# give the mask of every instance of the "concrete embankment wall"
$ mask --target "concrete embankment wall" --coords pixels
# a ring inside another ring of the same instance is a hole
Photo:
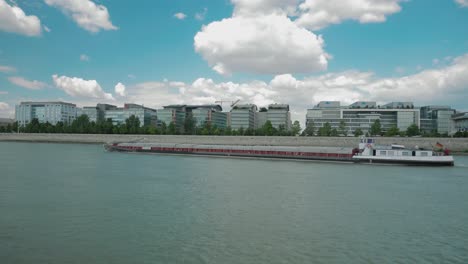
[[[0,141],[44,142],[71,143],[78,143],[101,144],[111,142],[130,142],[134,141],[143,142],[174,143],[205,144],[215,144],[219,145],[223,144],[232,145],[261,145],[284,146],[314,146],[347,147],[357,147],[360,138],[352,137],[274,137],[262,136],[258,137],[244,136],[196,136],[150,135],[128,135],[76,134],[25,134],[0,134]],[[455,152],[468,152],[468,138],[416,138],[396,137],[391,138],[381,137],[377,137],[377,144],[384,145],[395,143],[411,147],[417,146],[426,148],[430,148],[438,142]]]

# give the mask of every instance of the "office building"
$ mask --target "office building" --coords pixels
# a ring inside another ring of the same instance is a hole
[[[193,106],[188,106],[187,109],[191,112],[192,118],[194,118],[197,127],[203,127],[207,122],[212,126],[223,129],[227,127],[227,114],[222,111],[222,107],[219,105],[195,105]]]
[[[157,120],[158,126],[160,126],[164,123],[166,127],[170,125],[172,122],[175,126],[177,131],[179,131],[181,134],[184,130],[184,126],[186,117],[186,105],[167,105],[169,106],[164,106],[164,109],[158,109],[158,122]]]
[[[452,132],[464,132],[468,131],[468,112],[463,112],[461,113],[457,113],[452,116],[452,119],[454,128]]]
[[[34,119],[36,119],[41,123],[45,123],[47,122],[55,126],[59,122],[71,124],[75,120],[77,116],[77,108],[75,104],[68,103],[57,101],[53,101],[51,102],[22,102],[18,105],[16,105],[15,113],[16,119],[18,122],[19,126],[25,126],[29,123]]]
[[[241,105],[237,105],[232,108],[230,114],[231,112],[231,127],[233,130],[246,129],[255,129],[255,117],[257,110],[258,110],[256,105],[252,104],[245,104]]]
[[[256,112],[256,118],[255,120],[256,124],[256,128],[260,128],[268,121],[270,121],[273,127],[279,130],[281,127],[286,130],[290,130],[291,126],[291,120],[289,106],[288,104],[271,104],[266,108],[260,108],[260,112]]]
[[[107,105],[108,110],[104,110],[104,120],[111,119],[113,124],[116,125],[120,124],[124,124],[128,118],[129,118],[133,115],[140,120],[140,126],[156,126],[157,118],[157,111],[154,109],[148,108],[141,105],[135,104],[125,104],[123,108],[114,107],[114,109],[111,105]]]
[[[14,121],[13,119],[5,118],[0,118],[0,127],[7,127],[9,125],[13,125]]]
[[[383,133],[392,127],[396,127],[401,131],[406,131],[408,127],[414,124],[420,127],[420,110],[415,108],[411,102],[394,102],[381,106],[376,104],[376,102],[356,102],[348,106],[342,107],[340,103],[335,101],[331,102],[320,102],[320,103],[312,109],[308,109],[306,117],[306,125],[313,123],[316,128],[323,127],[324,123],[329,123],[332,128],[339,129],[341,123],[344,122],[347,133],[351,134],[358,129],[361,129],[364,133],[368,132],[377,119],[380,121]]]
[[[109,110],[116,110],[117,106],[112,105],[108,104],[97,104],[97,106],[93,107],[83,107],[82,109],[78,110],[78,114],[77,116],[83,115],[87,115],[89,119],[90,122],[100,122],[105,121],[105,112]]]
[[[449,134],[453,131],[454,127],[452,116],[457,112],[449,106],[424,106],[420,108],[421,120],[421,131],[427,133],[436,132],[440,134]]]

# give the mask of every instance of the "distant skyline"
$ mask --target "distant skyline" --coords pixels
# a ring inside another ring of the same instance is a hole
[[[292,119],[304,122],[306,110],[321,101],[332,100],[348,103],[367,100],[380,102],[413,101],[415,105],[440,104],[449,105],[461,110],[468,110],[468,11],[468,0],[259,0],[191,1],[181,0],[163,1],[57,0],[0,0],[0,117],[14,117],[14,105],[22,101],[62,100],[84,106],[106,103],[117,105],[136,103],[155,108],[171,104],[206,104],[221,100],[238,100],[263,106],[272,103],[287,103],[291,105]]]

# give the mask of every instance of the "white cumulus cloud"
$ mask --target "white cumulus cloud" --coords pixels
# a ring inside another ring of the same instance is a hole
[[[90,57],[89,56],[85,54],[81,54],[80,56],[80,60],[83,61],[90,61]]]
[[[175,14],[174,13],[174,17],[180,20],[184,20],[187,16],[186,14],[180,12]]]
[[[112,24],[109,13],[107,9],[104,5],[97,4],[90,0],[45,0],[45,3],[51,6],[59,8],[63,12],[68,15],[81,27],[88,31],[95,33],[99,32],[101,30],[117,30],[118,28]]]
[[[461,7],[468,7],[468,0],[455,0],[457,4],[458,3]]]
[[[0,117],[5,117],[9,118],[9,117],[13,118],[14,116],[14,110],[8,103],[4,102],[0,102]]]
[[[213,103],[218,100],[235,100],[240,99],[242,103],[254,103],[261,107],[273,103],[288,103],[291,107],[292,119],[304,121],[306,109],[311,108],[320,101],[329,100],[336,100],[347,104],[363,100],[376,101],[380,103],[395,101],[414,101],[416,105],[433,104],[460,104],[461,100],[468,96],[466,88],[468,84],[468,54],[453,59],[448,65],[441,68],[423,70],[415,74],[392,78],[384,78],[376,76],[373,72],[363,72],[355,70],[323,74],[299,79],[290,74],[276,75],[270,82],[254,81],[244,83],[226,82],[219,82],[206,78],[199,78],[190,83],[186,83],[168,80],[140,83],[133,86],[128,91],[124,100],[141,103],[147,106],[156,108],[171,104],[204,104]]]
[[[9,109],[9,105],[8,104],[4,102],[0,102],[0,111],[1,111]]]
[[[200,21],[205,19],[206,15],[208,11],[207,7],[206,9],[205,7],[202,12],[197,12],[195,15],[195,19]]]
[[[15,33],[28,36],[37,36],[41,35],[41,23],[38,17],[33,15],[26,15],[24,11],[19,7],[15,4],[10,5],[4,0],[0,0],[0,30],[3,31]]]
[[[386,17],[389,15],[400,12],[401,8],[400,3],[403,0],[307,0],[299,5],[299,18],[295,21],[299,25],[314,30],[320,29],[332,24],[338,24],[346,20],[356,20],[362,23],[376,23],[386,21]]]
[[[305,73],[326,70],[328,62],[328,54],[323,50],[324,42],[322,38],[305,29],[298,27],[287,16],[272,14],[261,16],[236,16],[212,23],[203,27],[201,31],[197,33],[194,39],[195,50],[204,58],[215,71],[221,74],[229,74],[233,72],[251,72],[265,74],[296,73]]]
[[[16,72],[16,68],[12,67],[13,66],[0,65],[0,72],[5,73],[11,73]]]
[[[120,83],[117,83],[114,89],[116,94],[121,97],[126,96],[126,89],[125,85],[119,82]]]
[[[96,80],[83,80],[85,79],[74,77],[60,76],[56,75],[51,76],[56,87],[64,91],[69,95],[73,97],[78,97],[89,98],[110,100],[114,100],[113,96],[109,93],[105,93],[102,88]]]
[[[280,14],[295,14],[297,7],[301,0],[231,0],[231,1],[235,8],[234,11],[234,15],[247,15],[279,13]]]
[[[8,78],[9,81],[14,84],[21,87],[32,90],[39,90],[43,88],[47,87],[47,85],[46,83],[35,80],[31,81],[19,76],[13,76]]]

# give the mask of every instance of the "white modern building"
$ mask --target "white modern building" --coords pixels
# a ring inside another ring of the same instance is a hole
[[[452,116],[453,123],[454,127],[454,131],[452,132],[464,132],[468,131],[468,112],[464,112],[462,113],[458,113]]]
[[[391,128],[396,126],[400,131],[404,131],[413,124],[420,126],[420,110],[414,107],[412,103],[408,102],[394,102],[381,106],[376,104],[376,102],[356,102],[348,106],[341,106],[340,102],[332,101],[323,101],[313,108],[307,110],[306,121],[306,125],[313,123],[316,128],[323,127],[324,123],[329,123],[332,128],[339,129],[341,123],[344,122],[346,130],[348,134],[354,133],[357,129],[361,129],[364,133],[368,132],[376,120],[380,121],[383,132]]]
[[[257,106],[253,104],[244,104],[242,105],[237,105],[232,108],[230,114],[230,121],[231,127],[233,130],[246,129],[254,129],[256,124],[255,119],[256,114],[257,110]]]
[[[421,130],[427,133],[436,132],[442,134],[451,134],[454,129],[454,125],[452,117],[457,111],[448,106],[424,106],[420,108],[421,120],[421,127],[420,125]]]
[[[112,108],[108,110],[105,110],[104,116],[104,120],[111,119],[113,124],[116,125],[120,124],[124,124],[128,118],[129,118],[133,115],[139,119],[141,127],[146,126],[156,126],[157,116],[157,111],[154,109],[148,108],[141,105],[135,104],[125,104],[123,108]]]
[[[270,104],[267,109],[262,107],[259,112],[256,112],[256,116],[255,120],[256,124],[255,128],[261,128],[269,120],[274,128],[278,129],[282,127],[286,130],[290,130],[291,126],[291,121],[289,105],[287,104]]]
[[[22,102],[16,106],[15,112],[16,120],[20,126],[25,126],[29,123],[34,119],[36,119],[41,123],[45,123],[47,122],[55,126],[59,122],[71,124],[75,120],[77,116],[77,108],[75,104],[68,103],[57,101],[52,101],[50,102]]]
[[[197,106],[190,106],[187,108],[191,108],[191,114],[196,122],[196,127],[203,127],[207,122],[212,126],[216,126],[217,128],[221,128],[223,129],[227,127],[227,114],[222,111],[222,107],[219,105],[201,105]]]

